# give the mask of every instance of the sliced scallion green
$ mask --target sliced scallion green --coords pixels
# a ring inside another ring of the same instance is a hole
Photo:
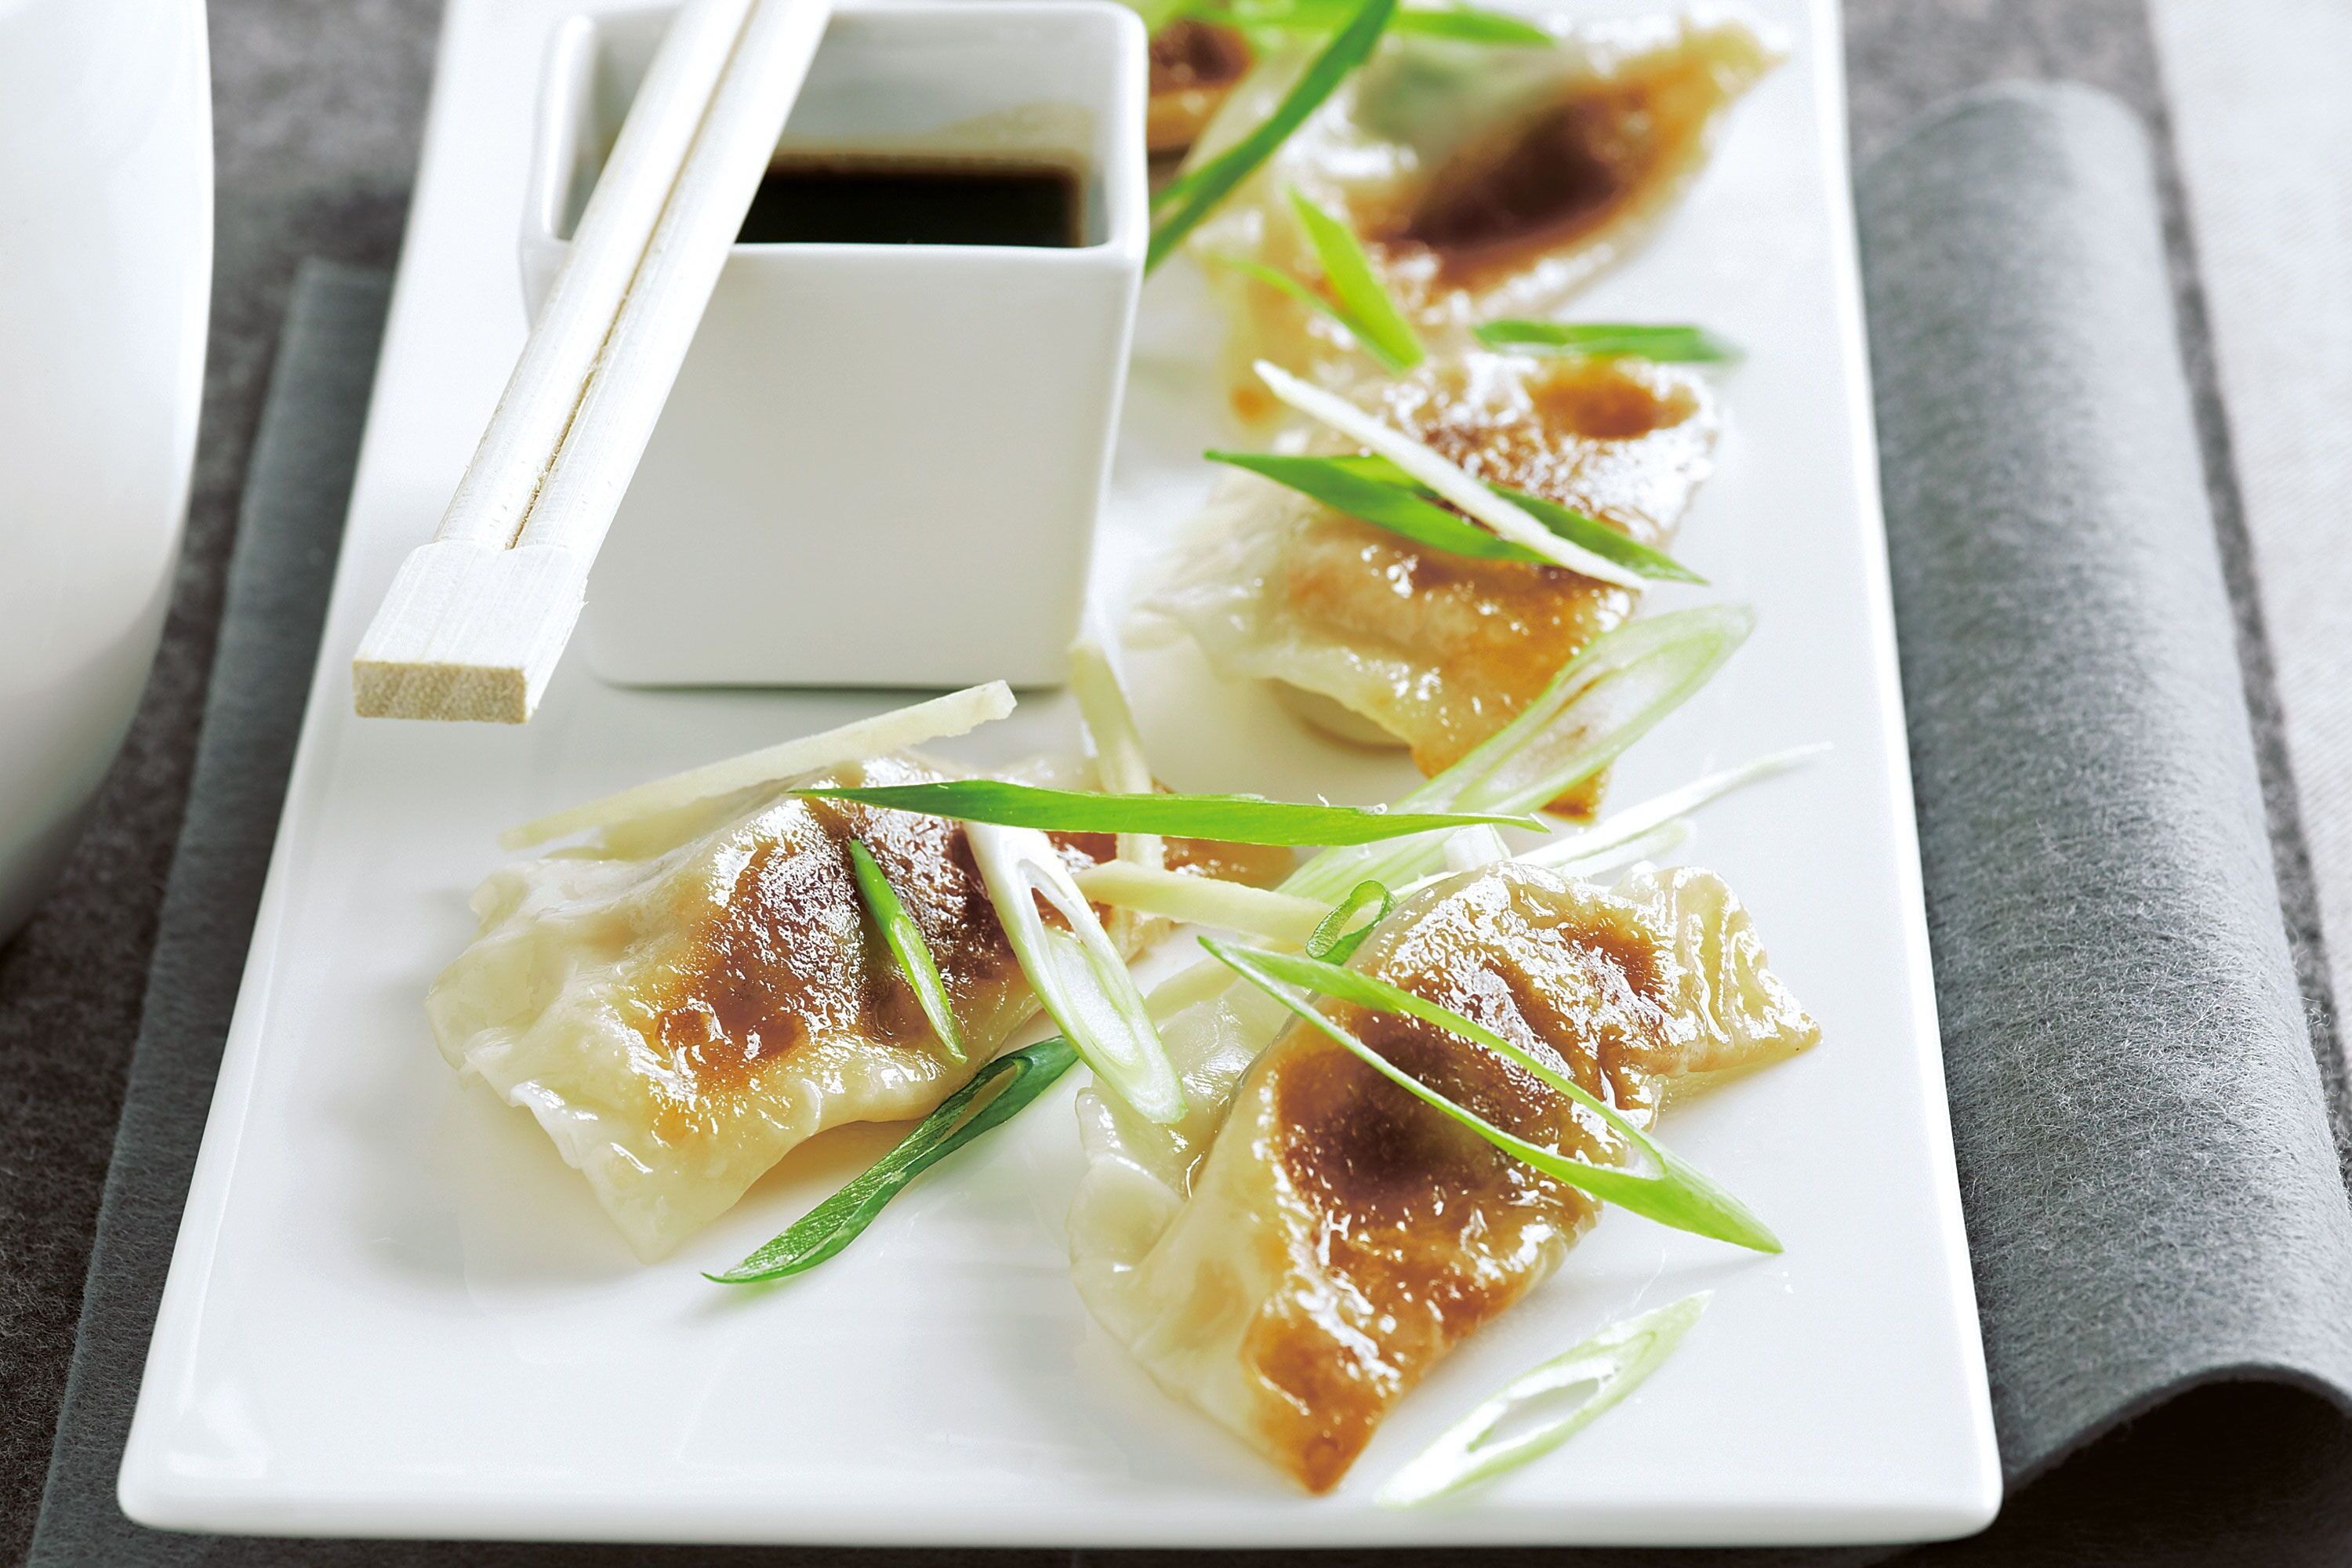
[[[1370,454],[1333,456],[1248,454],[1209,450],[1205,458],[1245,468],[1306,494],[1343,513],[1390,530],[1430,547],[1475,558],[1554,565],[1554,560],[1476,526],[1438,503],[1434,493],[1386,458]],[[1706,580],[1664,552],[1644,545],[1596,519],[1538,496],[1499,484],[1488,484],[1489,490],[1520,508],[1560,538],[1651,579],[1702,584]]]
[[[1153,269],[1231,191],[1257,168],[1336,90],[1343,79],[1370,56],[1396,11],[1397,0],[1363,0],[1312,60],[1267,118],[1227,149],[1181,174],[1156,195],[1152,203],[1157,217],[1147,250],[1146,271]]]
[[[803,1271],[840,1253],[864,1231],[896,1195],[924,1170],[1014,1116],[1041,1096],[1078,1058],[1067,1042],[1056,1037],[1002,1056],[982,1066],[971,1080],[939,1106],[881,1159],[732,1268],[705,1277],[719,1283],[739,1284],[772,1279]],[[975,1101],[1001,1083],[985,1104],[973,1111]]]
[[[1497,1148],[1548,1175],[1658,1223],[1763,1252],[1781,1250],[1771,1232],[1736,1198],[1542,1058],[1465,1016],[1368,974],[1306,956],[1238,946],[1203,936],[1202,944],[1215,957],[1406,1091],[1474,1131]],[[1362,1006],[1420,1019],[1494,1052],[1598,1118],[1648,1166],[1646,1171],[1595,1164],[1534,1143],[1495,1125],[1396,1067],[1312,1001],[1318,993]]]
[[[855,801],[875,806],[999,826],[1071,833],[1149,833],[1271,846],[1329,846],[1370,843],[1437,828],[1483,825],[1541,828],[1541,823],[1520,814],[1436,812],[1400,815],[1381,810],[1315,803],[1283,802],[1250,795],[1108,795],[1089,791],[1066,791],[992,779],[963,779],[895,785],[816,787],[797,792],[811,797]]]
[[[1643,584],[1640,575],[1614,561],[1557,535],[1513,501],[1499,495],[1441,453],[1346,398],[1306,382],[1265,360],[1258,360],[1252,369],[1277,400],[1391,461],[1440,498],[1498,534],[1559,564],[1604,582],[1638,589]]]
[[[1336,905],[1315,929],[1304,945],[1308,957],[1329,963],[1344,965],[1370,933],[1393,910],[1395,900],[1386,887],[1374,879],[1361,882]]]
[[[1668,1358],[1706,1308],[1712,1293],[1704,1291],[1607,1326],[1564,1352],[1524,1373],[1481,1404],[1394,1475],[1374,1498],[1381,1506],[1398,1509],[1428,1502],[1515,1468],[1557,1448],[1629,1394]],[[1535,1414],[1565,1399],[1573,1401],[1548,1415]]]
[[[1208,459],[1251,471],[1306,495],[1339,512],[1395,533],[1433,549],[1475,559],[1548,564],[1547,558],[1470,522],[1433,500],[1417,488],[1370,476],[1339,458],[1231,452],[1213,449],[1202,454]]]
[[[1600,557],[1622,565],[1649,579],[1705,584],[1707,580],[1664,552],[1639,542],[1591,516],[1534,493],[1498,485],[1488,487],[1517,505],[1555,534]]]
[[[1481,343],[1496,348],[1533,348],[1591,357],[1634,357],[1660,363],[1722,363],[1738,359],[1740,352],[1732,344],[1700,327],[1687,324],[1571,323],[1502,319],[1484,323],[1474,330]]]
[[[1409,371],[1424,361],[1427,353],[1412,325],[1385,289],[1369,257],[1349,226],[1293,187],[1286,193],[1289,205],[1313,248],[1343,323],[1356,339],[1393,374]]]
[[[868,847],[854,837],[847,841],[847,853],[862,899],[950,1060],[960,1063],[967,1059],[946,986],[919,925],[905,909]]]
[[[1496,46],[1548,47],[1559,42],[1549,32],[1518,16],[1468,5],[1402,5],[1390,26],[1396,33]],[[1247,30],[1328,32],[1345,23],[1354,10],[1345,0],[1237,0],[1232,5],[1213,2],[1180,6],[1175,14]]]
[[[1298,279],[1276,268],[1236,253],[1219,251],[1207,254],[1206,259],[1279,290],[1306,308],[1341,327],[1354,342],[1392,373],[1408,367],[1390,362],[1381,344],[1366,333],[1365,329],[1334,300]]]

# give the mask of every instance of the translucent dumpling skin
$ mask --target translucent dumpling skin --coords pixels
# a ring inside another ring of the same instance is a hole
[[[641,1256],[651,1260],[719,1214],[798,1142],[832,1125],[928,1114],[1034,1015],[1037,1005],[1003,936],[959,823],[790,795],[779,788],[632,823],[589,845],[501,868],[475,892],[478,936],[434,984],[425,1005],[442,1052],[455,1068],[533,1115]],[[964,1064],[949,1059],[893,957],[865,912],[845,847],[852,835],[866,843],[939,963],[969,1055]],[[892,756],[799,784],[902,784],[951,776],[915,758]],[[1263,879],[1262,869],[1188,840],[1171,841],[1171,863]],[[1074,866],[1110,856],[1108,838],[1078,835],[1062,844]]]
[[[1318,267],[1286,197],[1293,187],[1346,220],[1364,242],[1386,287],[1427,331],[1443,336],[1496,317],[1549,317],[1592,277],[1636,247],[1703,163],[1722,112],[1778,60],[1774,49],[1742,21],[1664,17],[1588,23],[1565,30],[1551,47],[1503,47],[1394,34],[1199,232],[1194,241],[1233,320],[1230,378],[1237,409],[1254,417],[1271,408],[1246,368],[1253,359],[1269,358],[1301,374],[1352,358],[1342,334],[1285,294],[1213,261],[1218,253],[1241,254],[1311,280]],[[1204,153],[1224,146],[1264,119],[1304,63],[1295,56],[1270,62],[1232,92],[1202,139]]]
[[[1461,557],[1345,516],[1274,482],[1238,470],[1223,480],[1138,605],[1140,638],[1189,634],[1223,678],[1268,679],[1335,706],[1409,747],[1423,773],[1439,772],[1513,718],[1578,650],[1632,615],[1635,595],[1561,567]],[[1359,402],[1474,474],[1582,510],[1644,543],[1664,548],[1711,465],[1719,420],[1706,382],[1686,370],[1629,360],[1544,359],[1474,351],[1438,357],[1395,382],[1366,378],[1348,388]]]
[[[1199,1105],[1177,1130],[1150,1128],[1092,1092],[1079,1102],[1089,1162],[1070,1221],[1075,1279],[1091,1311],[1170,1394],[1197,1405],[1312,1492],[1337,1485],[1393,1405],[1454,1346],[1545,1278],[1596,1217],[1593,1201],[1517,1162],[1381,1078],[1323,1034],[1295,1021],[1251,1058],[1277,1024],[1262,998],[1243,991],[1181,1016],[1168,1032]],[[1818,1028],[1768,968],[1748,916],[1720,880],[1703,871],[1636,872],[1612,891],[1510,865],[1453,878],[1398,909],[1351,964],[1465,1015],[1538,1053],[1639,1122],[1653,1117],[1672,1089],[1780,1059],[1816,1042]],[[1517,1135],[1566,1152],[1601,1153],[1564,1098],[1488,1052],[1416,1021],[1324,1003],[1391,1061]]]

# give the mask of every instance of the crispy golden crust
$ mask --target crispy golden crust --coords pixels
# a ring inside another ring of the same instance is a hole
[[[1336,1486],[1390,1410],[1449,1350],[1543,1279],[1596,1216],[1592,1200],[1496,1150],[1475,1133],[1398,1089],[1316,1028],[1293,1023],[1242,1072],[1213,1142],[1158,1161],[1144,1140],[1098,1120],[1088,1139],[1095,1161],[1073,1216],[1074,1261],[1089,1306],[1170,1391],[1198,1405],[1312,1491]],[[1531,1051],[1639,1122],[1654,1115],[1673,1084],[1761,1065],[1811,1045],[1819,1031],[1769,972],[1746,915],[1718,880],[1696,871],[1639,876],[1614,893],[1507,866],[1464,877],[1398,910],[1352,965],[1470,1016]],[[1409,1019],[1328,1002],[1326,1007],[1395,1065],[1522,1138],[1576,1156],[1603,1153],[1582,1113],[1541,1082],[1476,1046]],[[1180,1026],[1171,1048],[1199,1047]]]

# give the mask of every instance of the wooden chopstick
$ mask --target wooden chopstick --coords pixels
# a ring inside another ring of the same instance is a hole
[[[831,0],[688,0],[670,25],[575,232],[570,253],[435,537],[405,559],[353,658],[354,707],[362,716],[525,722],[534,710],[577,622],[590,568],[647,442],[830,16]]]

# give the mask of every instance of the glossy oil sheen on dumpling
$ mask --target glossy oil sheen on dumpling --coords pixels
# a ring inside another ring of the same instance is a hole
[[[1550,47],[1502,47],[1394,33],[1196,234],[1198,255],[1241,254],[1308,279],[1319,270],[1286,196],[1293,187],[1347,221],[1363,240],[1386,287],[1426,331],[1443,333],[1493,318],[1552,316],[1574,291],[1635,246],[1702,163],[1719,114],[1777,61],[1776,52],[1742,21],[1664,16],[1578,25]],[[1351,357],[1338,331],[1284,294],[1210,260],[1207,268],[1234,320],[1231,378],[1238,408],[1252,416],[1269,411],[1265,394],[1245,372],[1251,360],[1268,357],[1300,374]],[[1267,64],[1226,98],[1195,159],[1231,142],[1266,117],[1304,61],[1298,54]]]
[[[1037,1011],[956,822],[788,795],[781,787],[626,824],[591,845],[501,868],[475,893],[478,935],[433,985],[426,1006],[443,1053],[454,1066],[534,1115],[641,1257],[656,1258],[730,1205],[788,1150],[827,1126],[922,1116],[959,1086]],[[950,1062],[860,901],[845,845],[853,834],[869,847],[938,961],[970,1058]],[[799,784],[904,784],[950,776],[929,763],[892,756]],[[1174,840],[1171,859],[1245,876],[1207,847]],[[1062,841],[1074,864],[1109,856],[1110,840],[1087,835]]]
[[[1428,547],[1341,514],[1254,474],[1237,471],[1222,479],[1203,514],[1190,525],[1141,603],[1135,633],[1145,641],[1178,629],[1194,638],[1222,677],[1266,679],[1333,704],[1408,745],[1423,772],[1435,773],[1510,721],[1585,644],[1631,616],[1635,595],[1559,566],[1473,559]],[[1688,370],[1630,360],[1550,359],[1474,351],[1441,356],[1394,382],[1366,378],[1348,389],[1357,401],[1472,473],[1585,511],[1643,543],[1664,548],[1711,465],[1719,422],[1706,382]]]
[[[1188,1074],[1191,1117],[1173,1130],[1150,1127],[1091,1091],[1079,1100],[1088,1163],[1070,1219],[1075,1279],[1091,1311],[1170,1394],[1197,1405],[1312,1491],[1337,1485],[1390,1409],[1451,1348],[1548,1275],[1597,1215],[1593,1201],[1521,1163],[1381,1078],[1327,1036],[1295,1021],[1252,1059],[1279,1019],[1264,998],[1241,988],[1172,1020],[1166,1037]],[[1475,1019],[1557,1065],[1638,1122],[1650,1119],[1672,1089],[1782,1058],[1816,1042],[1818,1029],[1769,969],[1748,916],[1720,880],[1700,870],[1636,871],[1612,891],[1507,864],[1454,878],[1406,902],[1369,940],[1351,964]],[[1324,1003],[1391,1061],[1522,1138],[1590,1157],[1601,1152],[1565,1099],[1487,1051],[1407,1018]]]

